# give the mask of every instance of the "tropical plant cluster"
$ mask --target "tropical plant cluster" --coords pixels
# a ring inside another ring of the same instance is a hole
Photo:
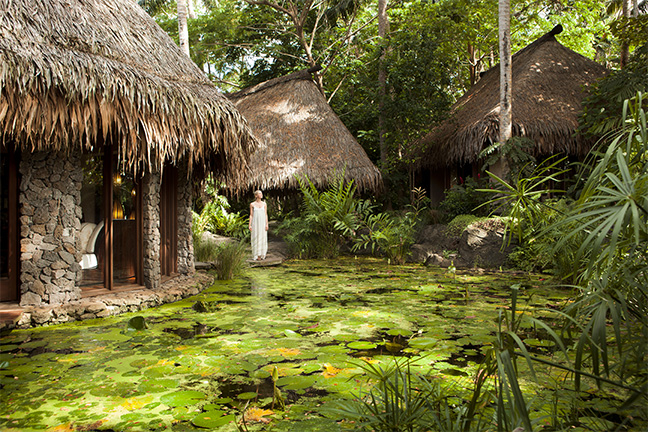
[[[248,218],[247,214],[231,211],[231,205],[226,197],[218,193],[218,187],[210,177],[205,183],[204,188],[202,209],[198,212],[194,211],[192,221],[192,231],[195,244],[201,242],[203,233],[208,232],[214,234],[243,239],[249,235],[248,228]]]
[[[346,181],[343,173],[336,173],[332,179],[327,189],[320,191],[307,176],[298,177],[301,194],[300,215],[295,217],[286,217],[280,226],[279,231],[291,246],[293,254],[301,258],[329,258],[338,256],[343,249],[347,247],[350,235],[354,232],[363,216],[369,212],[372,206],[370,201],[358,199],[355,195],[356,189],[353,181]]]
[[[429,208],[429,202],[425,190],[418,188],[412,191],[412,202],[403,212],[376,212],[377,205],[371,200],[356,197],[356,189],[353,180],[346,181],[343,172],[335,175],[327,189],[319,191],[306,175],[299,179],[302,200],[300,216],[287,218],[283,221],[279,229],[285,239],[291,246],[294,254],[302,258],[329,258],[338,256],[342,252],[369,252],[387,257],[389,261],[395,264],[403,264],[407,258],[423,220],[422,213]]]
[[[645,367],[648,356],[648,131],[644,106],[647,96],[639,93],[625,103],[621,128],[605,138],[581,169],[582,182],[577,199],[543,200],[547,182],[555,180],[557,158],[538,165],[530,177],[519,176],[513,184],[494,176],[501,186],[492,202],[502,204],[509,217],[501,219],[508,224],[509,234],[531,243],[542,235],[549,238],[543,255],[560,257],[564,262],[563,275],[570,276],[578,293],[576,300],[557,313],[563,318],[558,323],[528,316],[518,303],[520,284],[511,286],[511,307],[499,313],[497,336],[476,373],[471,393],[460,397],[453,388],[426,374],[416,364],[429,363],[417,358],[397,359],[385,366],[366,360],[359,365],[370,379],[371,387],[356,394],[355,400],[339,402],[334,411],[355,422],[359,431],[513,431],[559,430],[628,431],[645,426],[648,383]],[[530,328],[542,332],[553,353],[548,359],[537,356],[525,337]],[[521,380],[523,369],[536,384],[535,391]],[[538,237],[529,237],[528,230]]]
[[[538,165],[532,177],[519,177],[513,185],[493,176],[503,186],[494,200],[507,207],[509,232],[525,243],[524,253],[529,254],[537,248],[543,261],[540,265],[553,269],[579,291],[577,299],[563,310],[564,324],[561,332],[548,331],[557,347],[555,359],[543,362],[565,373],[563,387],[571,389],[568,406],[555,420],[562,428],[573,423],[575,418],[587,410],[585,401],[577,395],[587,387],[589,394],[600,395],[610,392],[615,393],[614,402],[603,412],[591,414],[600,420],[596,430],[608,430],[610,417],[622,418],[615,430],[632,430],[632,416],[648,402],[648,379],[645,368],[648,352],[648,134],[645,108],[647,96],[639,91],[634,97],[625,101],[618,129],[607,133],[580,169],[579,176],[582,180],[576,187],[577,197],[554,200],[542,199],[547,192],[543,185],[556,178],[555,166],[558,161]],[[508,353],[508,359],[513,362],[516,356],[525,358],[531,368],[538,360],[528,353],[513,328],[505,332],[509,342],[501,344],[498,354]],[[528,418],[530,407],[514,379],[516,371],[501,369],[499,375],[506,374],[509,388],[522,419]],[[549,326],[537,319],[533,325]],[[503,360],[498,356],[498,368]]]
[[[449,222],[461,215],[487,216],[490,212],[484,205],[488,200],[489,197],[479,192],[480,187],[485,187],[486,183],[481,181],[481,178],[475,179],[471,177],[459,180],[458,184],[453,185],[450,189],[446,191],[444,200],[439,205],[439,210],[442,212],[444,221]]]

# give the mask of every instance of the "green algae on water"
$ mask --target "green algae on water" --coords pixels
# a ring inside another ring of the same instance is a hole
[[[563,301],[570,293],[548,287],[535,276],[458,272],[452,279],[442,270],[416,265],[390,266],[380,260],[367,258],[312,261],[291,261],[280,267],[250,269],[244,277],[233,281],[219,281],[200,294],[176,303],[115,317],[5,333],[0,340],[0,427],[4,430],[213,430],[236,431],[234,421],[246,406],[272,411],[273,430],[341,430],[337,419],[323,416],[321,408],[343,398],[351,398],[367,383],[358,365],[360,359],[387,364],[396,356],[417,358],[414,368],[469,389],[478,363],[495,338],[498,310],[508,308],[510,285],[521,282],[527,287],[521,295],[533,301],[525,313],[542,317],[552,316],[545,306]],[[529,329],[529,347],[541,353],[553,349],[544,336]],[[273,383],[270,377],[275,367],[278,375],[276,383],[286,403],[285,412],[273,405]],[[250,424],[250,430],[260,430],[261,424]]]

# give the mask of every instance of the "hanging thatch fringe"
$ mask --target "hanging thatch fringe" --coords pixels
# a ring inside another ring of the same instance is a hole
[[[132,0],[0,0],[0,138],[4,146],[10,140],[25,151],[46,150],[81,151],[110,141],[119,146],[121,158],[131,170],[160,169],[163,163],[185,157],[196,171],[214,171],[234,189],[242,187],[246,180],[247,160],[256,143],[244,120],[230,102],[217,91],[204,75],[153,20]]]
[[[347,179],[353,179],[360,190],[379,191],[382,187],[382,176],[363,149],[328,104],[319,91],[308,71],[303,70],[265,82],[229,95],[229,97],[248,121],[252,130],[260,142],[258,150],[252,154],[250,161],[252,173],[249,182],[250,188],[271,189],[295,189],[299,187],[296,175],[307,175],[317,187],[326,187],[335,173],[345,171]]]
[[[554,36],[562,31],[561,25],[557,27],[518,52],[513,57],[513,136],[526,136],[534,141],[537,155],[561,152],[577,155],[584,155],[592,145],[591,141],[576,133],[582,100],[586,94],[584,89],[606,74],[604,67],[561,45]],[[484,74],[477,84],[473,87],[453,105],[450,117],[431,132],[413,145],[411,156],[417,158],[419,167],[435,167],[476,162],[482,149],[499,140],[499,64]]]

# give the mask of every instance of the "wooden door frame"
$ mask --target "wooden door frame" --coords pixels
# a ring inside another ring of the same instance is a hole
[[[8,198],[9,202],[8,209],[8,278],[0,283],[6,285],[1,289],[14,292],[13,298],[5,301],[20,301],[20,295],[19,283],[20,277],[20,255],[19,188],[20,184],[19,163],[18,159],[21,153],[16,152],[13,145],[9,145],[5,157],[9,158],[8,171]]]
[[[113,255],[113,200],[113,149],[111,144],[104,145],[103,172],[103,199],[104,215],[103,214],[104,223],[104,288],[111,290],[114,288],[113,271],[113,266],[114,262]]]
[[[104,252],[104,268],[103,283],[105,289],[114,290],[114,260],[113,203],[113,199],[114,187],[113,182],[115,172],[114,165],[116,155],[114,153],[114,146],[107,143],[104,147],[103,170],[103,198],[104,242],[103,246]],[[135,209],[137,229],[136,238],[135,284],[139,285],[144,285],[143,268],[143,212],[142,181],[141,178],[136,180],[136,196]]]
[[[143,268],[143,235],[144,231],[143,214],[143,182],[141,177],[136,180],[135,188],[136,192],[135,203],[136,225],[137,225],[136,234],[136,255],[137,259],[135,267],[135,276],[137,285],[144,285]]]
[[[171,165],[166,165],[163,171],[160,192],[160,271],[162,276],[169,276],[177,271],[177,238],[178,190],[178,172],[177,168]]]

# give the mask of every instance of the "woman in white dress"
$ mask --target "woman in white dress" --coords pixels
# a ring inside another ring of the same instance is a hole
[[[267,253],[267,242],[268,220],[266,203],[262,200],[263,196],[262,191],[258,190],[254,192],[255,200],[250,205],[250,220],[249,227],[251,234],[252,258],[255,260],[264,260]]]

